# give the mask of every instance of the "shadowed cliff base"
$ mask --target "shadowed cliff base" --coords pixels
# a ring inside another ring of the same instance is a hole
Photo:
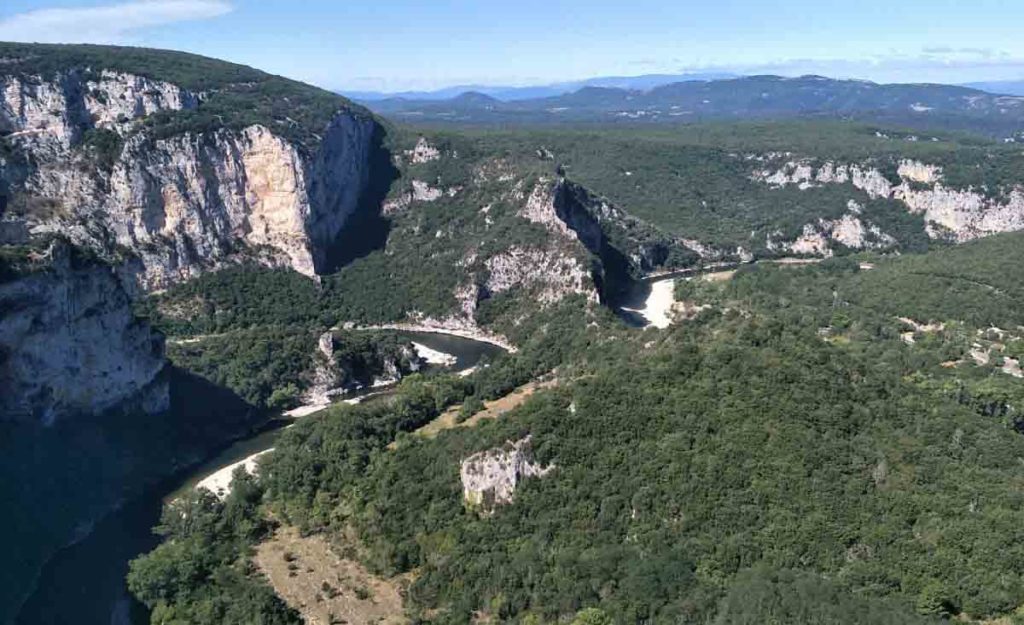
[[[158,540],[149,530],[159,519],[162,492],[172,487],[178,473],[202,460],[232,438],[246,434],[259,426],[262,415],[232,392],[188,372],[170,368],[171,410],[161,415],[143,416],[115,411],[101,417],[81,421],[65,420],[50,428],[26,425],[0,424],[0,501],[7,513],[0,544],[9,561],[0,580],[0,621],[28,624],[78,622],[138,622],[139,606],[130,600],[124,581],[128,560],[154,547]],[[125,618],[112,621],[115,611]],[[167,489],[152,487],[167,482]]]
[[[563,223],[576,234],[579,240],[594,257],[593,277],[602,303],[611,306],[625,294],[632,291],[638,281],[636,277],[640,271],[625,253],[612,244],[600,221],[593,213],[590,208],[594,201],[581,186],[566,181],[558,185],[554,202],[556,213]],[[664,262],[660,257],[657,262]]]
[[[390,221],[382,215],[382,205],[394,180],[398,178],[399,172],[394,166],[390,152],[386,146],[387,130],[378,124],[372,137],[369,155],[369,179],[354,213],[350,216],[338,237],[325,253],[323,266],[318,268],[318,273],[322,275],[333,273],[355,260],[384,247],[389,235],[391,225]]]

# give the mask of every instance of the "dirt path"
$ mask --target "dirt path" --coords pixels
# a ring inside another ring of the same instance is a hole
[[[433,421],[413,432],[414,435],[429,438],[434,438],[442,431],[459,427],[472,427],[484,419],[495,419],[520,406],[538,390],[554,387],[557,383],[557,380],[533,381],[518,387],[508,394],[498,399],[490,401],[484,403],[484,409],[476,413],[461,423],[457,421],[462,405],[457,405],[450,408]],[[393,444],[389,448],[395,448]]]
[[[339,556],[322,535],[301,536],[295,527],[281,527],[272,538],[257,547],[254,563],[268,579],[276,594],[290,606],[299,611],[307,625],[336,625],[346,623],[350,625],[403,625],[408,622],[404,613],[402,598],[404,578],[385,579],[371,575],[359,562]]]

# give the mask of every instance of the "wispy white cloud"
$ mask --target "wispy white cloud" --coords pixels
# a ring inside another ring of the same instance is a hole
[[[81,8],[45,8],[17,14],[0,19],[0,40],[9,41],[52,43],[86,42],[95,43],[122,43],[136,31],[179,22],[213,18],[229,13],[234,9],[229,2],[222,0],[147,0]]]

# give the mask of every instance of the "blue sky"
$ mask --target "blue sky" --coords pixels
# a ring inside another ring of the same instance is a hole
[[[434,88],[454,84],[535,84],[595,76],[712,70],[787,74],[812,73],[886,81],[964,82],[973,80],[1024,79],[1024,0],[719,0],[696,2],[681,0],[534,0],[470,1],[448,0],[146,0],[142,1],[4,0],[0,5],[0,40],[113,43],[180,49],[232,60],[332,88],[390,90]]]

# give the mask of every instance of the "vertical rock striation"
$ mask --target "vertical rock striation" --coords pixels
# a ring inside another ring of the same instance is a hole
[[[52,80],[3,77],[0,105],[0,128],[33,165],[20,177],[6,181],[11,188],[12,202],[29,235],[60,232],[79,244],[113,257],[130,256],[129,272],[144,290],[159,289],[229,263],[247,260],[269,265],[288,266],[311,277],[325,266],[329,250],[356,209],[370,178],[370,151],[377,124],[372,118],[341,109],[320,133],[316,150],[304,150],[263,124],[160,136],[145,132],[141,122],[152,113],[193,109],[200,103],[199,97],[177,86],[123,73],[104,72],[92,80],[80,72],[67,72]],[[100,130],[115,134],[108,168],[84,161],[90,154],[80,145],[87,132]]]

